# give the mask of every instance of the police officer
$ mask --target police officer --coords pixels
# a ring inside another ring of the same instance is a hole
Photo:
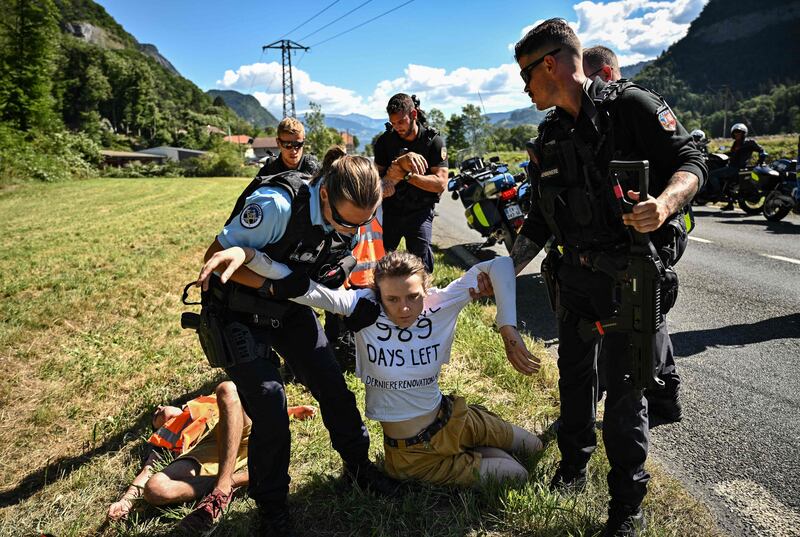
[[[278,351],[317,400],[333,445],[344,461],[346,477],[363,487],[384,493],[394,492],[394,482],[376,470],[368,458],[369,436],[357,408],[354,396],[347,388],[329,344],[312,309],[283,300],[307,291],[309,278],[333,287],[341,286],[346,275],[337,269],[352,249],[352,233],[373,218],[381,201],[381,181],[372,163],[364,157],[345,156],[334,162],[325,176],[308,183],[310,177],[293,170],[259,179],[244,191],[227,222],[205,255],[206,261],[222,249],[234,246],[255,248],[258,252],[224,284],[216,277],[211,278],[211,284],[203,294],[203,314],[208,319],[200,340],[212,365],[222,366],[236,385],[253,425],[248,449],[249,493],[259,507],[261,535],[291,535],[291,523],[286,509],[290,440],[284,388],[274,355]],[[288,277],[279,284],[271,279],[285,277],[272,268],[272,259],[288,264],[300,277],[293,282]]]
[[[665,243],[681,232],[664,223],[690,201],[706,173],[701,156],[665,102],[657,95],[630,83],[618,87],[586,79],[582,67],[580,42],[564,19],[549,19],[532,29],[516,44],[515,55],[528,94],[539,110],[555,107],[540,127],[540,174],[535,188],[533,205],[512,252],[517,273],[532,260],[552,234],[564,246],[564,258],[557,271],[561,421],[557,434],[562,458],[551,485],[555,489],[578,487],[585,483],[587,463],[596,446],[595,427],[596,358],[601,344],[611,356],[626,356],[629,336],[618,332],[583,340],[578,327],[613,315],[615,282],[609,275],[592,269],[586,261],[597,255],[627,250],[630,240],[626,225],[641,233],[650,233],[654,243],[662,233]],[[628,381],[625,360],[609,360],[603,435],[611,468],[608,479],[611,500],[604,535],[623,536],[637,535],[644,522],[641,506],[649,477],[644,468],[649,440],[647,401]],[[647,200],[640,200],[630,185],[625,195],[636,204],[631,213],[618,217],[607,177],[608,165],[610,160],[650,160],[651,180]],[[668,337],[665,329],[655,337]]]
[[[286,117],[278,124],[276,140],[279,148],[279,155],[270,157],[258,173],[262,177],[290,170],[297,170],[311,176],[316,175],[320,168],[318,161],[311,155],[304,154],[305,130],[303,124],[294,117]]]
[[[598,45],[583,50],[582,59],[583,72],[587,78],[592,79],[599,77],[605,82],[616,81],[622,78],[617,55],[609,48],[604,46]]]
[[[665,383],[666,389],[649,389],[644,392],[648,402],[649,426],[652,428],[659,425],[682,421],[682,409],[678,398],[680,379],[676,367],[671,340],[664,331],[656,340],[656,351],[660,365],[658,376]],[[614,51],[607,47],[599,45],[582,50],[582,70],[588,79],[598,78],[604,82],[616,82],[622,79],[618,58]],[[663,252],[662,261],[667,267],[672,267],[682,255],[688,243],[688,239],[683,236],[672,245],[670,250]],[[608,358],[605,349],[601,349],[598,359],[598,401],[605,390],[606,364]],[[682,225],[678,220],[684,218],[685,214],[679,211],[668,222],[676,226]],[[692,131],[691,136],[696,148],[701,148],[695,135],[696,131]]]
[[[731,128],[730,134],[733,141],[731,148],[726,153],[730,158],[727,166],[714,170],[709,174],[708,189],[711,196],[719,195],[722,191],[722,181],[735,179],[742,168],[746,167],[753,154],[758,152],[759,157],[756,165],[763,165],[768,154],[762,146],[753,138],[747,138],[748,128],[744,123],[736,123]],[[730,200],[721,210],[726,211],[735,209]]]
[[[435,130],[426,126],[424,116],[415,97],[400,93],[390,98],[387,107],[390,122],[386,131],[377,140],[374,147],[375,164],[384,180],[383,227],[384,246],[387,252],[396,249],[401,239],[405,238],[406,247],[408,251],[422,258],[427,270],[432,273],[434,264],[431,246],[432,223],[434,216],[434,206],[439,200],[440,194],[445,191],[448,179],[447,157],[444,141]]]

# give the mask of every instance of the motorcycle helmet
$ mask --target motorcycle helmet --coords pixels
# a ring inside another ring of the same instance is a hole
[[[733,137],[735,132],[739,131],[743,132],[744,136],[746,137],[748,133],[748,128],[742,123],[735,123],[731,128],[730,134],[732,138]]]
[[[703,130],[699,129],[694,129],[690,134],[693,139],[695,143],[699,143],[703,142],[706,138],[706,136]]]

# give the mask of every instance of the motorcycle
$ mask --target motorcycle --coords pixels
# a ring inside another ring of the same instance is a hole
[[[777,174],[777,178],[766,196],[763,208],[763,214],[768,221],[775,222],[782,220],[793,208],[796,212],[800,212],[800,202],[797,201],[796,192],[798,187],[797,180],[797,159],[780,159],[773,162],[771,165],[772,170]]]
[[[530,178],[528,176],[528,167],[529,161],[525,161],[518,164],[523,171],[521,173],[525,176],[518,188],[518,201],[524,215],[530,212],[532,202]]]
[[[740,170],[736,178],[721,180],[721,192],[711,194],[705,189],[696,195],[693,201],[694,205],[702,206],[708,203],[724,202],[737,204],[746,214],[755,215],[762,211],[766,195],[772,183],[775,171],[759,163],[754,167],[746,167]],[[709,172],[728,166],[729,156],[721,153],[709,153],[705,155]]]
[[[487,165],[481,157],[471,157],[462,162],[457,175],[451,172],[448,187],[453,199],[460,199],[464,207],[468,226],[477,231],[486,239],[481,247],[491,246],[501,241],[510,253],[524,220],[524,214],[519,202],[517,183],[525,180],[525,173],[514,175],[509,173],[507,165],[499,162],[499,157],[492,157]]]

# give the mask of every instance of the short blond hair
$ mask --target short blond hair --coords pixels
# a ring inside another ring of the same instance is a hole
[[[277,136],[283,133],[298,136],[305,136],[305,130],[303,125],[300,121],[295,118],[291,117],[286,117],[280,121],[277,127]]]

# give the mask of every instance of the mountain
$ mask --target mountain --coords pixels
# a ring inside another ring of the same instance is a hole
[[[325,121],[326,125],[340,131],[345,131],[358,137],[361,145],[369,143],[376,134],[379,134],[385,130],[385,122],[389,119],[379,119],[371,118],[361,114],[351,113],[346,115],[336,114],[325,114]]]
[[[245,94],[232,90],[210,90],[205,93],[213,99],[220,97],[229,108],[230,108],[240,117],[257,127],[267,127],[276,126],[279,122],[277,118],[259,103],[259,102],[254,96]]]
[[[175,67],[160,53],[155,45],[140,43],[109,15],[104,8],[91,0],[55,0],[43,4],[53,11],[61,30],[51,79],[55,110],[67,128],[86,133],[105,146],[129,146],[136,148],[157,145],[181,145],[193,148],[208,148],[211,143],[208,126],[247,132],[253,129],[230,108],[213,106],[213,100],[192,82],[181,76]]]
[[[800,82],[800,41],[797,30],[800,19],[800,0],[763,0],[755,4],[749,0],[710,0],[699,15],[691,24],[686,36],[669,47],[652,65],[656,69],[670,66],[672,74],[686,83],[690,91],[699,92],[726,86],[733,91],[749,96],[765,93],[776,84],[792,84]]]
[[[796,30],[800,23],[800,0],[764,0],[754,4],[749,0],[710,0],[691,24],[686,36],[672,45],[654,61],[635,76],[636,81],[660,93],[678,113],[682,123],[689,129],[699,128],[725,137],[732,122],[745,122],[755,135],[785,132],[797,132],[800,128],[800,114],[797,110],[800,99],[800,42]]]
[[[546,112],[538,111],[534,105],[526,108],[516,109],[509,112],[491,113],[485,115],[489,120],[492,125],[504,127],[508,128],[521,125],[538,125],[544,119]]]
[[[643,69],[652,63],[653,63],[653,60],[647,60],[626,66],[621,66],[620,69],[622,78],[626,78],[629,79],[634,77]]]

